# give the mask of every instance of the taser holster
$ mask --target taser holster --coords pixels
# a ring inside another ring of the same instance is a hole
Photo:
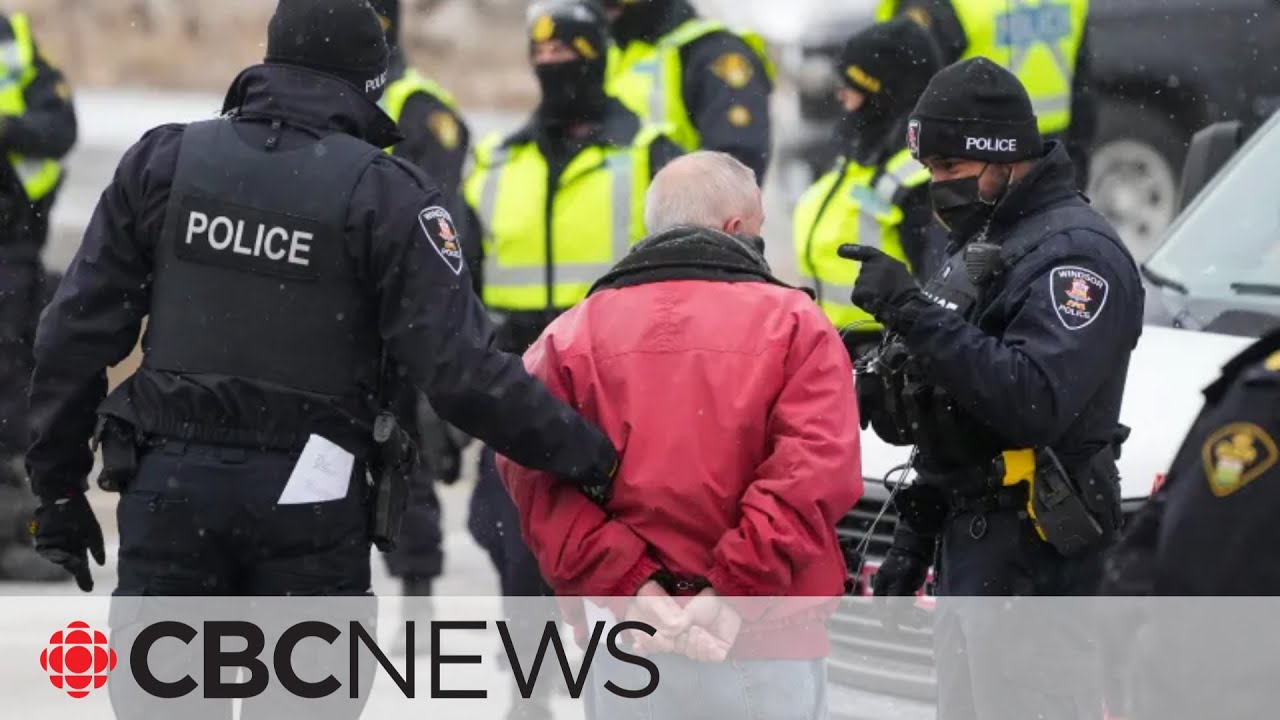
[[[102,453],[102,467],[97,479],[98,487],[107,492],[122,493],[137,475],[139,460],[138,438],[133,426],[115,417],[104,416],[99,419],[95,434],[95,445]]]
[[[1103,527],[1090,511],[1079,488],[1050,448],[1004,451],[994,462],[993,474],[1004,487],[1012,487],[1026,482],[1028,486],[1028,513],[1039,536],[1065,556],[1072,556],[1094,547],[1104,536]]]
[[[410,481],[417,468],[418,458],[417,448],[410,437],[400,425],[394,414],[384,411],[375,419],[373,435],[377,450],[370,468],[373,477],[372,500],[370,504],[370,539],[381,552],[389,552],[395,548],[400,533],[403,517],[407,507]]]

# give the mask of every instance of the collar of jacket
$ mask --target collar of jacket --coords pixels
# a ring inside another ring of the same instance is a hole
[[[234,113],[240,117],[278,120],[319,134],[342,132],[361,139],[376,147],[387,147],[404,140],[396,125],[377,105],[348,83],[336,77],[303,67],[280,64],[262,64],[247,68],[234,80],[227,93],[222,114]]]
[[[614,97],[609,97],[604,114],[600,121],[592,124],[588,133],[581,138],[574,139],[572,144],[579,149],[595,145],[630,146],[641,128],[640,118]],[[535,142],[547,137],[552,130],[535,113],[522,127],[503,141],[503,148]]]
[[[1073,164],[1063,145],[1055,140],[1045,144],[1046,152],[1010,190],[996,208],[992,219],[990,237],[999,238],[1002,230],[1010,228],[1024,218],[1035,214],[1069,199],[1080,196],[1075,180]]]
[[[677,227],[649,237],[639,243],[605,275],[594,284],[589,294],[602,290],[658,282],[681,280],[710,280],[726,282],[765,282],[789,288],[793,287],[773,276],[763,254],[764,241],[759,238],[744,239],[708,228],[690,227]]]

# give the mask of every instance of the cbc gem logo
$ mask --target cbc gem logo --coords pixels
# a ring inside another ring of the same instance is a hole
[[[93,690],[101,688],[106,684],[108,674],[114,669],[117,663],[116,653],[108,646],[107,636],[91,628],[85,622],[77,621],[69,624],[66,629],[55,632],[50,638],[48,646],[41,653],[40,664],[47,674],[53,686],[66,692],[71,698],[84,698]]]

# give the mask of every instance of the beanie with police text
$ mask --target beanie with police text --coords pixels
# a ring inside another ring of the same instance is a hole
[[[381,97],[385,85],[389,59],[389,49],[381,21],[367,0],[281,0],[269,24],[266,63],[301,66],[335,76],[354,86],[371,100],[376,101]]]
[[[1042,140],[1029,96],[1019,79],[1009,71],[985,57],[977,57],[956,63],[938,72],[929,83],[910,116],[907,133],[908,146],[915,158],[948,157],[1000,163],[1009,163],[1042,157],[1044,152]]]

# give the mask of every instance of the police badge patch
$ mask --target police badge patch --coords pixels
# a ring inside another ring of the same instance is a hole
[[[1217,497],[1224,497],[1235,492],[1261,475],[1276,464],[1280,456],[1275,440],[1260,427],[1252,423],[1230,423],[1210,435],[1202,448],[1202,461],[1211,492]]]
[[[1068,330],[1076,330],[1086,327],[1094,321],[1104,308],[1109,290],[1109,283],[1095,272],[1080,267],[1062,266],[1053,269],[1050,274],[1050,293],[1055,312],[1062,323]]]
[[[419,222],[431,245],[444,261],[447,266],[457,275],[461,273],[464,263],[460,242],[455,226],[448,212],[440,207],[434,206],[423,210],[419,215]]]

